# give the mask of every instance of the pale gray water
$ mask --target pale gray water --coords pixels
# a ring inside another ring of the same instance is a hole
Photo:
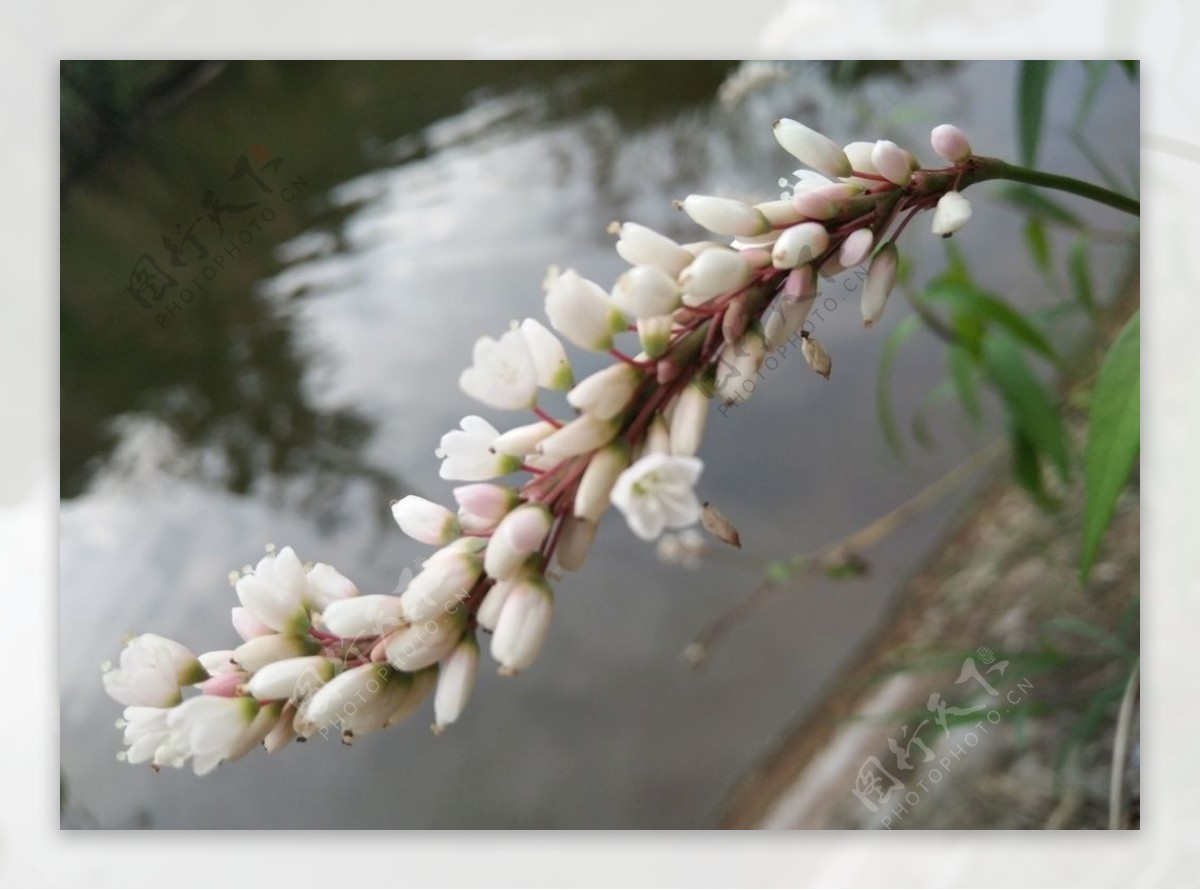
[[[118,764],[117,706],[102,693],[98,664],[118,654],[122,634],[155,629],[200,651],[231,645],[229,570],[256,560],[268,540],[336,565],[366,590],[391,590],[403,568],[425,552],[392,526],[385,504],[410,491],[446,499],[433,451],[440,434],[477,409],[455,387],[475,337],[539,310],[545,267],[559,263],[608,284],[623,267],[603,229],[611,219],[636,219],[688,240],[699,236],[668,203],[695,190],[768,198],[795,165],[773,142],[769,122],[785,114],[811,122],[841,141],[889,136],[929,161],[928,128],[946,119],[961,124],[980,153],[1014,156],[1011,64],[920,67],[903,83],[887,72],[839,92],[817,65],[799,64],[731,108],[715,102],[720,66],[454,64],[237,65],[104,160],[67,192],[63,204],[63,501],[61,521],[61,760],[65,786],[64,827],[397,827],[704,827],[739,774],[816,695],[882,618],[891,595],[943,529],[954,505],[933,510],[877,549],[869,579],[817,586],[753,615],[724,642],[705,671],[689,674],[677,657],[697,629],[754,583],[763,558],[814,548],[858,527],[926,485],[976,447],[952,410],[933,423],[941,446],[902,465],[889,456],[876,425],[873,389],[879,346],[907,308],[897,300],[877,330],[862,332],[853,292],[818,330],[836,362],[833,380],[824,384],[797,358],[784,361],[747,405],[711,420],[702,493],[736,520],[747,548],[694,571],[663,564],[610,514],[586,570],[559,583],[556,625],[538,665],[515,681],[485,671],[465,719],[440,739],[427,732],[428,715],[347,748],[321,741],[222,767],[206,779]],[[231,203],[239,185],[226,182],[235,159],[257,143],[284,161],[275,183],[304,182],[270,198],[277,215],[165,329],[123,291],[131,262],[196,209],[206,188]],[[985,199],[983,187],[972,191],[977,215],[957,240],[988,287],[1032,307],[1061,300],[1029,266],[1017,213]],[[1111,71],[1088,131],[1104,158],[1122,174],[1137,168],[1137,88]],[[1093,179],[1096,175],[1064,135],[1083,77],[1067,66],[1056,80],[1041,167]],[[906,346],[893,387],[904,418],[941,375],[941,346],[923,334]],[[919,220],[902,240],[920,279],[939,270],[943,250]],[[1116,247],[1097,251],[1102,274],[1118,267]],[[1088,209],[1099,226],[1116,225],[1113,213]]]

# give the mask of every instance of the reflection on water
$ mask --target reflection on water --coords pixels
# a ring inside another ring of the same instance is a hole
[[[822,589],[746,624],[698,677],[685,673],[676,656],[698,625],[748,586],[762,557],[818,545],[887,509],[958,460],[965,448],[940,428],[944,448],[901,468],[888,460],[875,426],[871,391],[878,346],[903,309],[891,309],[879,335],[862,336],[855,307],[831,314],[822,338],[834,352],[838,374],[824,386],[799,363],[785,362],[750,404],[712,421],[703,492],[739,523],[748,551],[693,572],[664,565],[614,521],[602,531],[588,569],[561,584],[556,627],[540,664],[516,682],[486,675],[464,722],[440,740],[414,725],[361,740],[352,752],[319,743],[223,768],[208,779],[130,769],[115,762],[117,706],[104,698],[95,664],[116,654],[122,633],[155,628],[200,649],[228,643],[229,569],[255,559],[268,539],[343,568],[367,590],[386,590],[423,550],[387,526],[386,502],[413,489],[444,499],[432,451],[439,435],[472,409],[454,384],[475,337],[537,310],[544,268],[553,261],[609,282],[621,269],[604,229],[610,219],[636,219],[691,241],[696,233],[668,202],[695,190],[768,197],[791,166],[770,137],[770,120],[783,114],[806,118],[838,135],[897,137],[922,154],[928,127],[946,117],[964,124],[981,152],[1010,153],[1011,66],[982,64],[902,69],[671,63],[418,63],[238,63],[105,158],[65,192],[62,211],[62,741],[64,823],[82,827],[701,827],[739,771],[809,701],[883,614],[889,595],[949,513],[930,514],[882,548],[872,579]],[[210,256],[227,253],[207,292],[161,323],[126,291],[132,263],[173,236],[177,245],[210,191],[227,204],[246,199],[231,176],[241,155],[301,188],[271,192],[273,216],[232,254],[229,237],[203,234]],[[978,213],[962,245],[992,289],[1044,298],[1044,285],[995,243],[1020,244],[1016,217]],[[1111,160],[1136,158],[1136,93],[1111,81],[1094,140]],[[940,375],[940,351],[917,338],[894,387],[900,404],[912,406]],[[1049,139],[1044,159],[1062,172],[1090,175],[1064,140]],[[910,235],[918,272],[940,263],[940,246]]]

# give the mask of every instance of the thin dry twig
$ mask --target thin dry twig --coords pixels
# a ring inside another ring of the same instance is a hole
[[[1133,711],[1139,685],[1140,662],[1133,667],[1119,710],[1114,743],[1110,781],[1108,830],[1116,830],[1120,828],[1120,818],[1123,806],[1124,773],[1128,755],[1129,741],[1133,723]]]
[[[704,627],[684,650],[681,657],[691,667],[697,667],[707,659],[714,644],[745,614],[760,605],[773,593],[788,589],[795,591],[813,576],[839,571],[861,574],[866,566],[860,552],[884,539],[903,525],[912,517],[928,508],[961,485],[976,472],[1000,457],[1008,448],[1006,441],[998,441],[968,458],[937,480],[897,507],[854,532],[810,554],[792,558],[790,562],[795,569],[794,580],[785,585],[768,578],[738,600]]]

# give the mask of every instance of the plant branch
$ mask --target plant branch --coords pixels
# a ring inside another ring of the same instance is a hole
[[[995,158],[977,157],[970,160],[971,167],[962,176],[961,184],[963,188],[974,183],[991,180],[1007,180],[1069,193],[1092,200],[1134,216],[1140,216],[1140,202],[1114,191],[1079,179],[1018,166]]]

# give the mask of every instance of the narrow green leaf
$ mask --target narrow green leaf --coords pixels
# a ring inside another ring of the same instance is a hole
[[[1084,528],[1081,576],[1086,581],[1105,531],[1111,521],[1118,498],[1127,481],[1140,447],[1140,313],[1135,313],[1113,343],[1100,369],[1092,398],[1085,456],[1085,487]]]
[[[1082,60],[1086,75],[1086,84],[1072,124],[1072,129],[1078,131],[1085,127],[1111,63],[1109,60]]]
[[[1089,246],[1087,240],[1081,238],[1074,243],[1070,249],[1068,257],[1068,271],[1072,292],[1076,302],[1094,318],[1097,314],[1090,267]]]
[[[1044,477],[1039,452],[1029,438],[1018,428],[1013,428],[1010,445],[1012,461],[1012,470],[1014,478],[1038,504],[1047,509],[1055,509],[1058,505],[1057,501],[1049,495],[1045,487]]]
[[[1024,235],[1029,252],[1034,263],[1044,276],[1049,277],[1051,273],[1051,267],[1050,246],[1044,223],[1039,218],[1029,218],[1026,223],[1024,229]]]
[[[913,437],[926,451],[932,451],[938,446],[929,426],[929,414],[938,404],[946,400],[955,393],[951,382],[944,380],[922,397],[915,410],[911,419],[910,428]]]
[[[923,326],[919,316],[908,315],[889,333],[882,350],[877,375],[875,392],[877,413],[881,430],[890,450],[898,457],[903,457],[904,449],[902,440],[897,429],[891,397],[891,388],[890,383],[895,360],[900,347]]]
[[[986,375],[1000,394],[1014,423],[1033,447],[1052,461],[1064,479],[1069,475],[1068,456],[1064,426],[1055,400],[1026,364],[1017,341],[1001,332],[993,332],[983,340],[983,367]]]
[[[1058,202],[1022,183],[1006,184],[997,192],[1000,199],[1036,217],[1080,229],[1086,226],[1081,218]]]
[[[975,318],[983,322],[998,325],[1014,337],[1056,364],[1060,362],[1058,355],[1046,339],[1023,315],[995,296],[961,283],[941,280],[934,282],[925,292],[924,299],[950,306],[955,313]]]
[[[975,362],[971,354],[965,349],[955,344],[948,348],[946,355],[948,374],[963,410],[974,426],[978,427],[982,419],[982,413],[979,401]]]
[[[1131,81],[1137,80],[1139,75],[1139,62],[1136,60],[1118,60],[1117,63],[1122,69]]]
[[[1018,76],[1018,109],[1017,120],[1021,163],[1025,166],[1034,166],[1042,129],[1046,94],[1054,65],[1053,60],[1028,60],[1021,63]]]

